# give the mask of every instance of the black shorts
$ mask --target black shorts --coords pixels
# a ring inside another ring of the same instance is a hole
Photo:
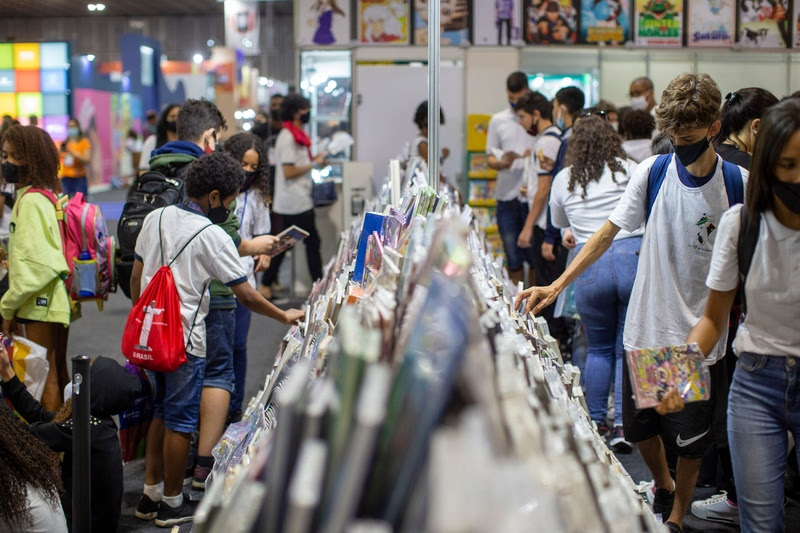
[[[644,441],[658,435],[662,439],[664,446],[679,457],[692,458],[701,458],[715,448],[723,444],[727,403],[727,376],[725,360],[720,360],[709,368],[711,380],[711,398],[707,401],[688,403],[682,411],[666,415],[660,415],[653,409],[638,410],[635,404],[626,357],[623,357],[623,396],[622,400],[623,414],[623,427],[626,440],[634,443]]]

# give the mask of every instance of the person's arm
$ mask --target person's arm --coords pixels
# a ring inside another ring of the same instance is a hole
[[[4,396],[11,402],[17,412],[29,423],[44,421],[49,422],[54,418],[55,414],[47,411],[28,391],[26,387],[19,379],[16,375],[6,349],[4,345],[0,341],[0,377],[2,380],[2,388]]]
[[[248,240],[244,239],[243,238],[237,249],[241,257],[261,255],[267,255],[273,247],[279,240],[278,237],[271,235],[261,235]]]
[[[710,288],[704,314],[692,330],[687,338],[687,344],[697,342],[702,353],[707,356],[714,348],[727,328],[730,312],[737,290],[725,291],[717,291]]]
[[[141,294],[141,284],[143,269],[143,262],[139,259],[135,259],[134,262],[130,279],[130,290],[132,303],[135,305],[138,301]]]
[[[554,302],[559,294],[582,273],[606,252],[611,245],[620,228],[611,222],[607,222],[588,240],[576,257],[570,264],[565,271],[557,280],[547,287],[532,287],[520,293],[517,297],[515,303],[515,308],[519,307],[523,300],[527,299],[526,311],[535,314]]]
[[[233,292],[239,302],[253,312],[266,316],[284,324],[297,324],[306,315],[303,311],[292,309],[285,311],[278,308],[252,287],[247,281],[231,286]]]
[[[83,148],[77,151],[69,150],[69,151],[73,157],[81,162],[81,163],[86,164],[90,163],[91,159],[91,145],[88,140],[84,138],[85,142],[80,144],[86,144]]]
[[[547,199],[552,185],[552,177],[548,175],[540,175],[538,179],[538,187],[533,199],[528,215],[525,221],[523,229],[518,239],[518,246],[521,248],[529,248],[532,246],[531,242],[535,225],[547,203]]]

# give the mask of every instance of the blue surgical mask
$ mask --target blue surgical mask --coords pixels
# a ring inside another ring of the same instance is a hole
[[[516,110],[516,103],[511,101],[509,101],[509,104],[512,110]]]
[[[559,116],[555,119],[555,123],[556,127],[563,131],[565,128],[565,121],[564,117],[559,114]]]
[[[79,129],[74,127],[68,127],[67,129],[67,133],[69,137],[78,137],[79,135]]]

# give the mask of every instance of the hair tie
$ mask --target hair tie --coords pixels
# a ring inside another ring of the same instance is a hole
[[[739,96],[738,93],[734,92],[731,92],[726,95],[726,101],[733,101],[735,97]]]

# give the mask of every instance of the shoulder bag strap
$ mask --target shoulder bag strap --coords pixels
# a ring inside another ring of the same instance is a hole
[[[740,231],[737,246],[737,254],[739,270],[740,292],[743,313],[746,313],[745,285],[759,237],[761,216],[758,213],[755,218],[751,219],[749,211],[744,205],[740,213]]]
[[[738,204],[744,204],[744,183],[740,169],[737,165],[723,160],[723,176],[729,203],[729,207]]]
[[[667,173],[669,165],[672,160],[672,154],[662,154],[657,157],[649,171],[647,189],[646,220],[648,221],[654,204]]]

